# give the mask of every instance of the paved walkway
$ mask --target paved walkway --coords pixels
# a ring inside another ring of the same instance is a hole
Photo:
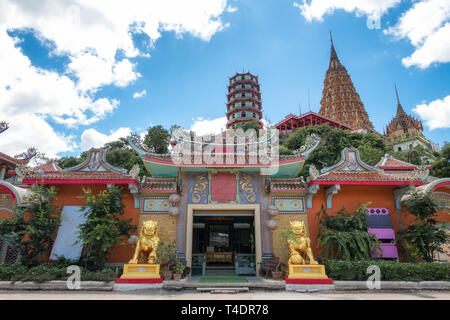
[[[273,281],[269,279],[265,279],[257,276],[239,276],[240,279],[241,278],[245,279],[247,283],[261,283]],[[202,276],[188,276],[185,281],[188,283],[200,283],[200,278],[201,280]],[[233,278],[237,278],[238,276],[221,276],[217,275],[219,276],[203,276],[207,278],[209,277],[214,278],[226,278],[228,277]]]
[[[0,300],[106,300],[450,300],[450,291],[433,291],[423,290],[394,292],[384,291],[367,291],[306,293],[286,292],[255,292],[231,294],[222,294],[200,293],[178,292],[158,293],[146,291],[122,292],[90,292],[52,291],[1,291],[0,292]]]

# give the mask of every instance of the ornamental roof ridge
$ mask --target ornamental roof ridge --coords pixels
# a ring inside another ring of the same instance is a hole
[[[347,172],[363,172],[384,173],[381,169],[371,166],[367,164],[361,160],[359,150],[353,147],[351,148],[345,147],[341,152],[341,160],[336,164],[332,166],[324,168],[320,171],[319,178],[323,174],[340,171]]]
[[[126,169],[119,167],[114,166],[106,161],[106,153],[105,149],[101,148],[91,148],[88,152],[85,160],[81,163],[75,166],[63,169],[63,173],[88,172],[92,173],[95,172],[110,172],[129,177]]]
[[[381,160],[374,166],[379,168],[384,167],[388,168],[391,167],[398,167],[413,168],[417,168],[420,166],[410,163],[400,160],[389,154],[385,154],[381,159]]]

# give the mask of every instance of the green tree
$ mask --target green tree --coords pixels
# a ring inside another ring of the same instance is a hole
[[[123,168],[129,171],[136,163],[139,164],[140,168],[143,169],[144,167],[142,160],[136,152],[131,148],[127,139],[125,138],[120,138],[119,140],[105,144],[103,148],[105,149],[106,153],[106,158],[107,162],[114,166]],[[145,174],[145,170],[141,170],[140,171],[140,176],[143,176]]]
[[[123,219],[124,211],[124,206],[122,202],[122,197],[121,188],[113,186],[108,190],[104,190],[95,196],[90,190],[84,190],[83,198],[86,200],[86,205],[82,206],[80,211],[84,212],[86,219],[85,223],[80,225],[80,240],[83,245],[82,254],[80,260],[87,268],[95,270],[101,269],[105,266],[108,256],[112,255],[111,250],[118,244],[124,243],[125,239],[135,232],[136,226],[131,224],[132,219]]]
[[[446,178],[450,177],[450,143],[446,142],[442,149],[440,153],[438,153],[436,158],[435,159],[432,164],[432,169],[430,173],[432,176],[440,178]]]
[[[60,224],[60,208],[52,204],[53,200],[56,198],[57,190],[55,187],[46,188],[44,185],[38,185],[32,189],[32,193],[27,199],[31,204],[24,209],[16,209],[13,214],[12,219],[5,219],[0,222],[0,234],[5,241],[11,246],[16,248],[20,253],[22,263],[28,265],[37,265],[44,259],[48,260],[57,231]]]
[[[168,148],[170,136],[169,132],[161,125],[157,125],[149,128],[147,133],[144,139],[144,143],[148,146],[150,151],[154,153],[163,154],[168,153]]]
[[[361,159],[370,165],[374,165],[379,162],[381,158],[384,154],[388,153],[390,149],[383,138],[377,134],[353,133],[349,131],[338,128],[333,128],[326,124],[318,126],[311,126],[299,128],[284,141],[283,146],[292,151],[296,150],[304,144],[306,137],[313,133],[319,134],[321,141],[319,146],[312,152],[306,162],[301,174],[305,176],[309,175],[309,167],[312,163],[318,169],[336,164],[340,159],[341,151],[346,147],[355,147],[360,151]]]
[[[320,218],[319,227],[320,231],[318,237],[319,244],[325,249],[325,253],[327,257],[343,260],[366,260],[371,259],[371,253],[379,249],[375,236],[368,233],[368,225],[366,219],[367,212],[366,208],[368,204],[357,207],[357,214],[348,214],[344,207],[334,216],[329,216],[323,206],[317,214]]]
[[[429,195],[425,195],[416,191],[412,191],[409,199],[403,202],[407,207],[408,211],[417,218],[412,224],[399,232],[399,239],[405,241],[418,249],[423,259],[429,262],[433,261],[436,252],[443,252],[441,247],[449,240],[449,237],[443,228],[437,226],[436,214],[438,206],[434,200]]]
[[[56,159],[56,163],[63,169],[73,167],[81,163],[85,160],[86,156],[82,157],[81,155],[78,157],[70,156],[66,157],[62,157],[58,159]]]

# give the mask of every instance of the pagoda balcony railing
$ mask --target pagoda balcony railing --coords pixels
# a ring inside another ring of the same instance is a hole
[[[228,86],[229,89],[238,85],[243,85],[241,84],[247,85],[245,84],[250,84],[256,87],[259,91],[260,87],[258,83],[252,80],[248,79],[249,80],[242,80],[236,81],[232,83]]]
[[[255,94],[260,98],[260,91],[257,91],[250,88],[235,88],[237,89],[233,89],[227,94],[227,98],[229,99],[233,99],[229,97],[233,95],[234,94],[238,94],[240,92],[251,92]]]
[[[245,101],[249,101],[249,100],[255,103],[261,108],[261,106],[262,102],[259,100],[252,97],[235,97],[237,98],[233,98],[227,103],[227,107],[228,107],[234,103],[237,103]]]

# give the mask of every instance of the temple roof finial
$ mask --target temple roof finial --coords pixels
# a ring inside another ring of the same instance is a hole
[[[398,93],[398,91],[395,83],[394,83],[396,95],[398,104],[400,104]]]
[[[338,57],[335,49],[331,30],[330,31],[331,50],[330,57],[330,68],[337,68],[341,67],[341,64]]]
[[[396,84],[394,82],[394,84],[396,95],[398,105],[397,106],[397,115],[404,114],[405,114],[405,111],[404,111],[402,106],[400,102],[397,88]]]

